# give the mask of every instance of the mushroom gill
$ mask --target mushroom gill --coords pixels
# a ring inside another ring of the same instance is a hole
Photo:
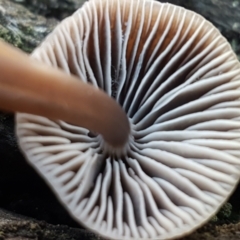
[[[74,219],[84,226],[107,238],[118,239],[172,239],[188,234],[211,218],[234,190],[239,180],[240,170],[240,90],[240,65],[230,46],[213,25],[197,14],[179,7],[148,0],[90,0],[84,4],[82,8],[61,23],[32,54],[32,58],[76,76],[83,81],[103,90],[120,104],[127,115],[131,124],[131,134],[126,152],[114,154],[105,147],[102,138],[86,129],[60,120],[56,121],[34,115],[19,113],[16,118],[16,129],[20,146],[28,161],[45,179]]]
[[[81,81],[72,75],[68,75],[62,71],[50,67],[45,64],[42,64],[29,58],[26,54],[1,41],[0,42],[0,108],[9,111],[16,111],[40,115],[54,119],[60,119],[85,127],[101,134],[107,146],[116,151],[123,151],[126,149],[129,136],[130,127],[126,115],[119,105],[113,99],[106,95],[103,91]],[[113,115],[106,116],[110,111]],[[104,114],[98,115],[99,110]],[[116,124],[118,124],[118,128],[115,128]]]

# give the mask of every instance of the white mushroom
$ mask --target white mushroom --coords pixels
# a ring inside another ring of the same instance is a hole
[[[127,149],[117,154],[106,148],[102,138],[86,129],[61,121],[55,121],[42,117],[26,114],[17,114],[17,133],[21,149],[32,166],[39,172],[52,188],[72,217],[82,225],[107,238],[118,239],[171,239],[186,235],[202,225],[211,218],[228,198],[238,183],[240,171],[240,65],[230,46],[215,27],[200,16],[192,12],[170,4],[163,4],[149,0],[90,0],[72,16],[62,22],[33,53],[33,58],[77,76],[84,81],[102,89],[119,103],[127,114],[131,123],[131,134]]]

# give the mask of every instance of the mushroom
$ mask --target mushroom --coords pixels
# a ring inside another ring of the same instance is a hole
[[[83,81],[103,90],[120,104],[128,116],[131,127],[131,135],[128,139],[127,147],[117,152],[107,148],[102,138],[96,133],[62,120],[55,120],[19,112],[16,117],[16,130],[20,146],[29,163],[42,175],[74,219],[87,228],[109,239],[172,239],[188,234],[208,221],[228,198],[238,184],[240,172],[240,90],[240,65],[230,46],[213,25],[197,14],[182,8],[149,0],[90,0],[71,16],[63,21],[32,54],[32,58],[56,68],[60,68],[69,75],[74,75]],[[99,109],[98,115],[106,114]]]

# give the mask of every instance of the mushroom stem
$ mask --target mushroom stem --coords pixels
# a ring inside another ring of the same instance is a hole
[[[54,119],[60,119],[68,122],[88,129],[94,132],[101,134],[106,142],[114,148],[119,148],[124,147],[129,138],[130,128],[128,118],[117,102],[102,91],[92,86],[81,81],[74,76],[65,74],[63,71],[52,68],[29,58],[26,54],[1,41],[0,42],[0,109],[12,111],[24,112],[43,116]]]

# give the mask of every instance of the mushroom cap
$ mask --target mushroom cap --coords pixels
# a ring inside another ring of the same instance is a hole
[[[74,219],[84,226],[106,238],[119,239],[172,239],[188,234],[211,218],[228,198],[235,188],[239,180],[240,170],[240,90],[240,65],[230,46],[213,25],[197,14],[176,6],[148,0],[91,0],[84,4],[82,8],[61,23],[32,54],[33,58],[80,77],[84,81],[102,89],[120,104],[128,116],[131,123],[131,136],[126,151],[115,155],[108,149],[99,135],[90,132],[86,129],[58,120],[53,120],[29,114],[18,113],[16,117],[16,130],[20,146],[29,163],[42,175]]]

